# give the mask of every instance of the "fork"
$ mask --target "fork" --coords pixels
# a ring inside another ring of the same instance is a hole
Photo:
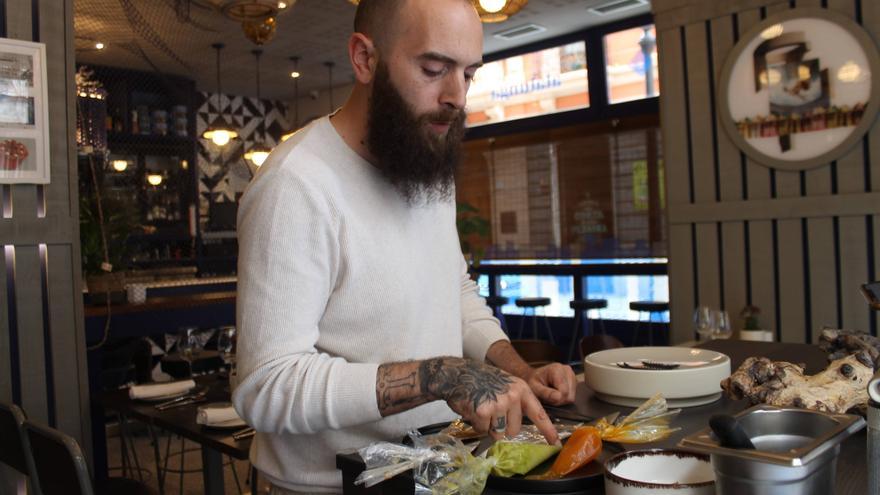
[[[162,411],[170,409],[203,402],[207,400],[207,395],[203,392],[198,394],[187,396],[178,401],[172,402],[173,403],[162,404],[155,406],[157,410]]]

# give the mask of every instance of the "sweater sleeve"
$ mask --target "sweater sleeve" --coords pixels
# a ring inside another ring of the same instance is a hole
[[[461,303],[464,356],[478,360],[483,362],[490,346],[500,340],[509,340],[501,328],[499,322],[493,315],[491,310],[486,304],[484,299],[479,296],[477,284],[472,280],[468,272],[468,266],[462,255],[461,260]]]
[[[253,182],[242,202],[238,220],[239,244],[237,313],[238,336],[237,347],[238,382],[233,395],[234,406],[244,420],[261,432],[309,434],[328,429],[339,429],[381,419],[374,392],[378,364],[354,363],[316,351],[320,321],[335,283],[339,263],[338,218],[325,192],[285,169],[275,168]]]

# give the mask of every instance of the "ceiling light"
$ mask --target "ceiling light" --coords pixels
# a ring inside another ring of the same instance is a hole
[[[496,13],[503,9],[506,3],[506,0],[479,0],[479,4],[481,8],[490,13]]]
[[[101,42],[97,42],[95,45],[95,47],[97,50],[101,50],[105,48],[105,44]]]
[[[480,16],[482,23],[494,23],[506,21],[511,16],[520,11],[528,2],[528,0],[471,0]]]
[[[279,1],[277,5],[278,9],[281,10],[285,9],[289,6],[288,5],[287,3],[283,1]]]
[[[301,73],[297,71],[293,71],[290,73],[290,77],[295,79],[300,77],[301,75]]]
[[[162,183],[163,179],[162,175],[158,174],[148,174],[147,176],[147,180],[150,185],[154,186],[158,186]]]
[[[222,117],[221,100],[220,57],[220,51],[225,46],[221,43],[216,43],[211,46],[217,51],[216,61],[217,73],[217,108],[218,116],[210,126],[206,129],[202,135],[203,138],[208,139],[218,146],[225,146],[232,139],[238,136],[237,132],[231,129]]]
[[[271,152],[271,149],[258,140],[244,155],[244,158],[251,161],[257,167],[261,166]],[[265,112],[263,111],[263,104],[260,93],[260,57],[262,54],[262,50],[256,49],[251,51],[255,58],[256,66],[256,80],[257,102],[261,110],[261,117],[265,119]]]
[[[112,161],[112,166],[114,170],[118,172],[122,172],[126,170],[128,165],[128,164],[127,160],[117,159]]]

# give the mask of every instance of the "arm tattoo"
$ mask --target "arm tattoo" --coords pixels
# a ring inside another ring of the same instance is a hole
[[[383,415],[391,414],[412,408],[427,401],[421,395],[421,391],[418,381],[417,369],[413,363],[401,363],[401,366],[387,365],[380,366],[378,370],[376,387],[378,406]]]
[[[469,359],[446,357],[442,357],[422,361],[419,367],[419,371],[422,394],[442,399],[454,403],[469,402],[474,410],[486,401],[494,401],[509,390],[509,386],[513,381],[510,375],[496,368]]]

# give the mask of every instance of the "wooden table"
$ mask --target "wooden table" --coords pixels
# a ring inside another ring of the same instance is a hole
[[[232,437],[233,430],[224,430],[212,429],[196,423],[196,413],[198,406],[214,402],[229,401],[229,393],[226,389],[227,382],[213,375],[195,378],[199,387],[207,387],[207,402],[184,406],[161,411],[156,410],[155,403],[131,400],[126,389],[103,394],[101,401],[106,409],[117,411],[124,417],[134,418],[148,425],[152,432],[155,427],[177,434],[200,445],[202,454],[204,490],[205,495],[224,495],[224,488],[222,454],[228,455],[236,459],[248,460],[251,438],[235,441]],[[156,460],[157,480],[159,470],[158,441],[153,437]],[[164,482],[159,481],[160,493],[164,490]]]
[[[806,364],[808,374],[815,374],[827,366],[825,354],[815,345],[722,340],[701,343],[698,347],[719,351],[730,356],[733,371],[749,356],[764,356],[772,359]],[[866,446],[866,429],[848,438],[842,445],[837,465],[836,491],[837,495],[867,493]],[[673,424],[682,429],[664,441],[643,445],[621,445],[626,450],[646,448],[672,448],[684,437],[708,426],[709,416],[721,413],[735,414],[751,405],[745,401],[736,401],[724,397],[711,404],[683,409]],[[633,409],[605,403],[597,399],[589,388],[580,382],[577,392],[575,403],[567,408],[582,415],[598,418],[615,412],[628,413]],[[357,454],[337,456],[337,465],[343,470],[345,494],[373,494],[377,493],[398,494],[406,483],[402,480],[394,480],[394,487],[384,490],[381,483],[375,491],[364,490],[349,483],[358,473],[350,470],[358,463],[363,464]],[[488,489],[483,492],[488,495],[513,495],[513,492]],[[590,490],[581,491],[577,493],[600,495],[605,492],[603,486]],[[410,477],[409,486],[410,491],[413,483]],[[346,467],[350,471],[346,477]]]

